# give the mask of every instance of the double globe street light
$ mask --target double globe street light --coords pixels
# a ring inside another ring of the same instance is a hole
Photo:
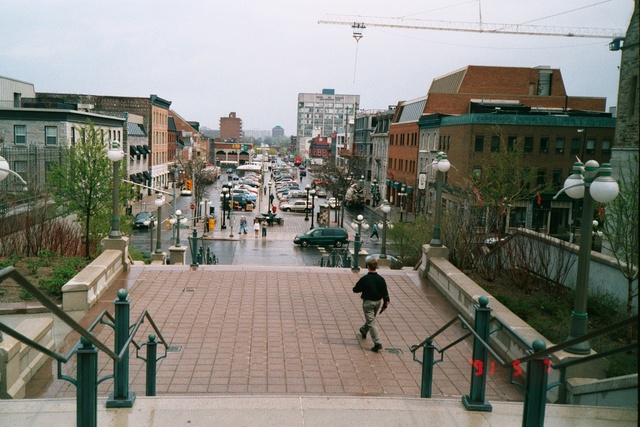
[[[366,221],[362,215],[358,215],[355,220],[351,224],[353,228],[357,228],[357,233],[355,237],[354,245],[353,262],[353,271],[359,271],[359,255],[361,243],[361,232],[363,228],[365,231],[369,228],[369,224]]]
[[[570,334],[567,341],[584,336],[587,332],[588,323],[587,306],[589,271],[591,258],[592,236],[591,229],[593,222],[593,201],[604,203],[610,202],[616,198],[619,192],[618,184],[612,176],[611,164],[605,163],[600,166],[596,160],[588,160],[584,166],[582,162],[574,162],[573,173],[566,179],[562,190],[555,195],[554,199],[564,192],[573,199],[583,199],[582,206],[581,231],[579,245],[579,251],[575,290],[574,308],[571,317]],[[591,352],[589,341],[583,341],[567,348],[567,352],[584,355]]]
[[[181,247],[180,240],[180,229],[181,225],[187,224],[188,220],[186,216],[182,215],[182,210],[178,209],[175,214],[169,221],[171,225],[176,227],[176,238],[175,247]]]
[[[393,224],[389,224],[387,220],[387,216],[391,210],[391,206],[386,198],[382,203],[381,208],[383,215],[383,221],[378,225],[382,230],[382,238],[380,258],[385,259],[387,258],[386,249],[386,236],[387,228],[393,228]]]
[[[119,176],[119,165],[124,156],[124,152],[119,141],[114,140],[110,143],[110,147],[107,152],[108,159],[113,163],[113,205],[111,227],[108,237],[111,238],[121,238],[120,227],[120,222],[118,212],[119,202],[118,198]]]
[[[433,247],[442,247],[441,236],[441,221],[442,199],[442,188],[443,174],[447,172],[450,169],[451,165],[447,158],[447,154],[443,152],[438,152],[435,159],[429,166],[433,167],[436,171],[436,195],[435,218],[430,245]]]

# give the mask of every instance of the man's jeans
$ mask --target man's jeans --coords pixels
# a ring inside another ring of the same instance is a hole
[[[365,333],[370,332],[372,341],[376,344],[380,344],[380,341],[377,329],[375,325],[376,314],[378,313],[382,302],[382,300],[374,301],[367,300],[363,300],[363,309],[366,322],[362,329]]]

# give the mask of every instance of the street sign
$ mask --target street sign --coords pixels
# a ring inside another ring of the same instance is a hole
[[[192,202],[190,205],[190,209],[193,210],[195,210],[195,206]]]
[[[419,176],[419,183],[418,187],[420,190],[424,190],[426,188],[427,174],[425,173],[420,173]]]

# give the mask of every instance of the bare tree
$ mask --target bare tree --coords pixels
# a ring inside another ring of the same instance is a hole
[[[604,213],[603,226],[605,239],[603,244],[615,257],[620,270],[627,280],[627,293],[626,310],[628,315],[632,315],[633,307],[633,300],[638,298],[638,234],[639,210],[638,201],[639,195],[638,154],[628,160],[627,173],[621,173],[618,179],[620,192],[616,199],[606,205],[606,210],[600,210]]]

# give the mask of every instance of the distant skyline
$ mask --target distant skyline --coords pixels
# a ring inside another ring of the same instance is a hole
[[[218,130],[220,119],[235,111],[247,130],[270,130],[279,124],[288,136],[296,133],[297,93],[319,93],[324,89],[335,89],[335,93],[360,95],[362,109],[384,109],[399,102],[424,96],[434,78],[469,65],[528,67],[544,65],[561,69],[568,96],[607,97],[607,107],[616,106],[620,53],[609,51],[607,39],[484,34],[371,27],[363,29],[363,38],[356,44],[349,26],[317,24],[327,13],[450,21],[494,23],[619,29],[626,32],[635,0],[540,0],[536,2],[521,0],[446,0],[398,1],[368,0],[305,2],[297,0],[273,0],[269,2],[207,2],[188,0],[178,3],[165,0],[110,0],[92,3],[78,0],[30,0],[26,8],[23,2],[5,2],[0,17],[0,75],[35,84],[36,92],[49,92],[141,97],[154,94],[172,102],[171,108],[187,120]]]

